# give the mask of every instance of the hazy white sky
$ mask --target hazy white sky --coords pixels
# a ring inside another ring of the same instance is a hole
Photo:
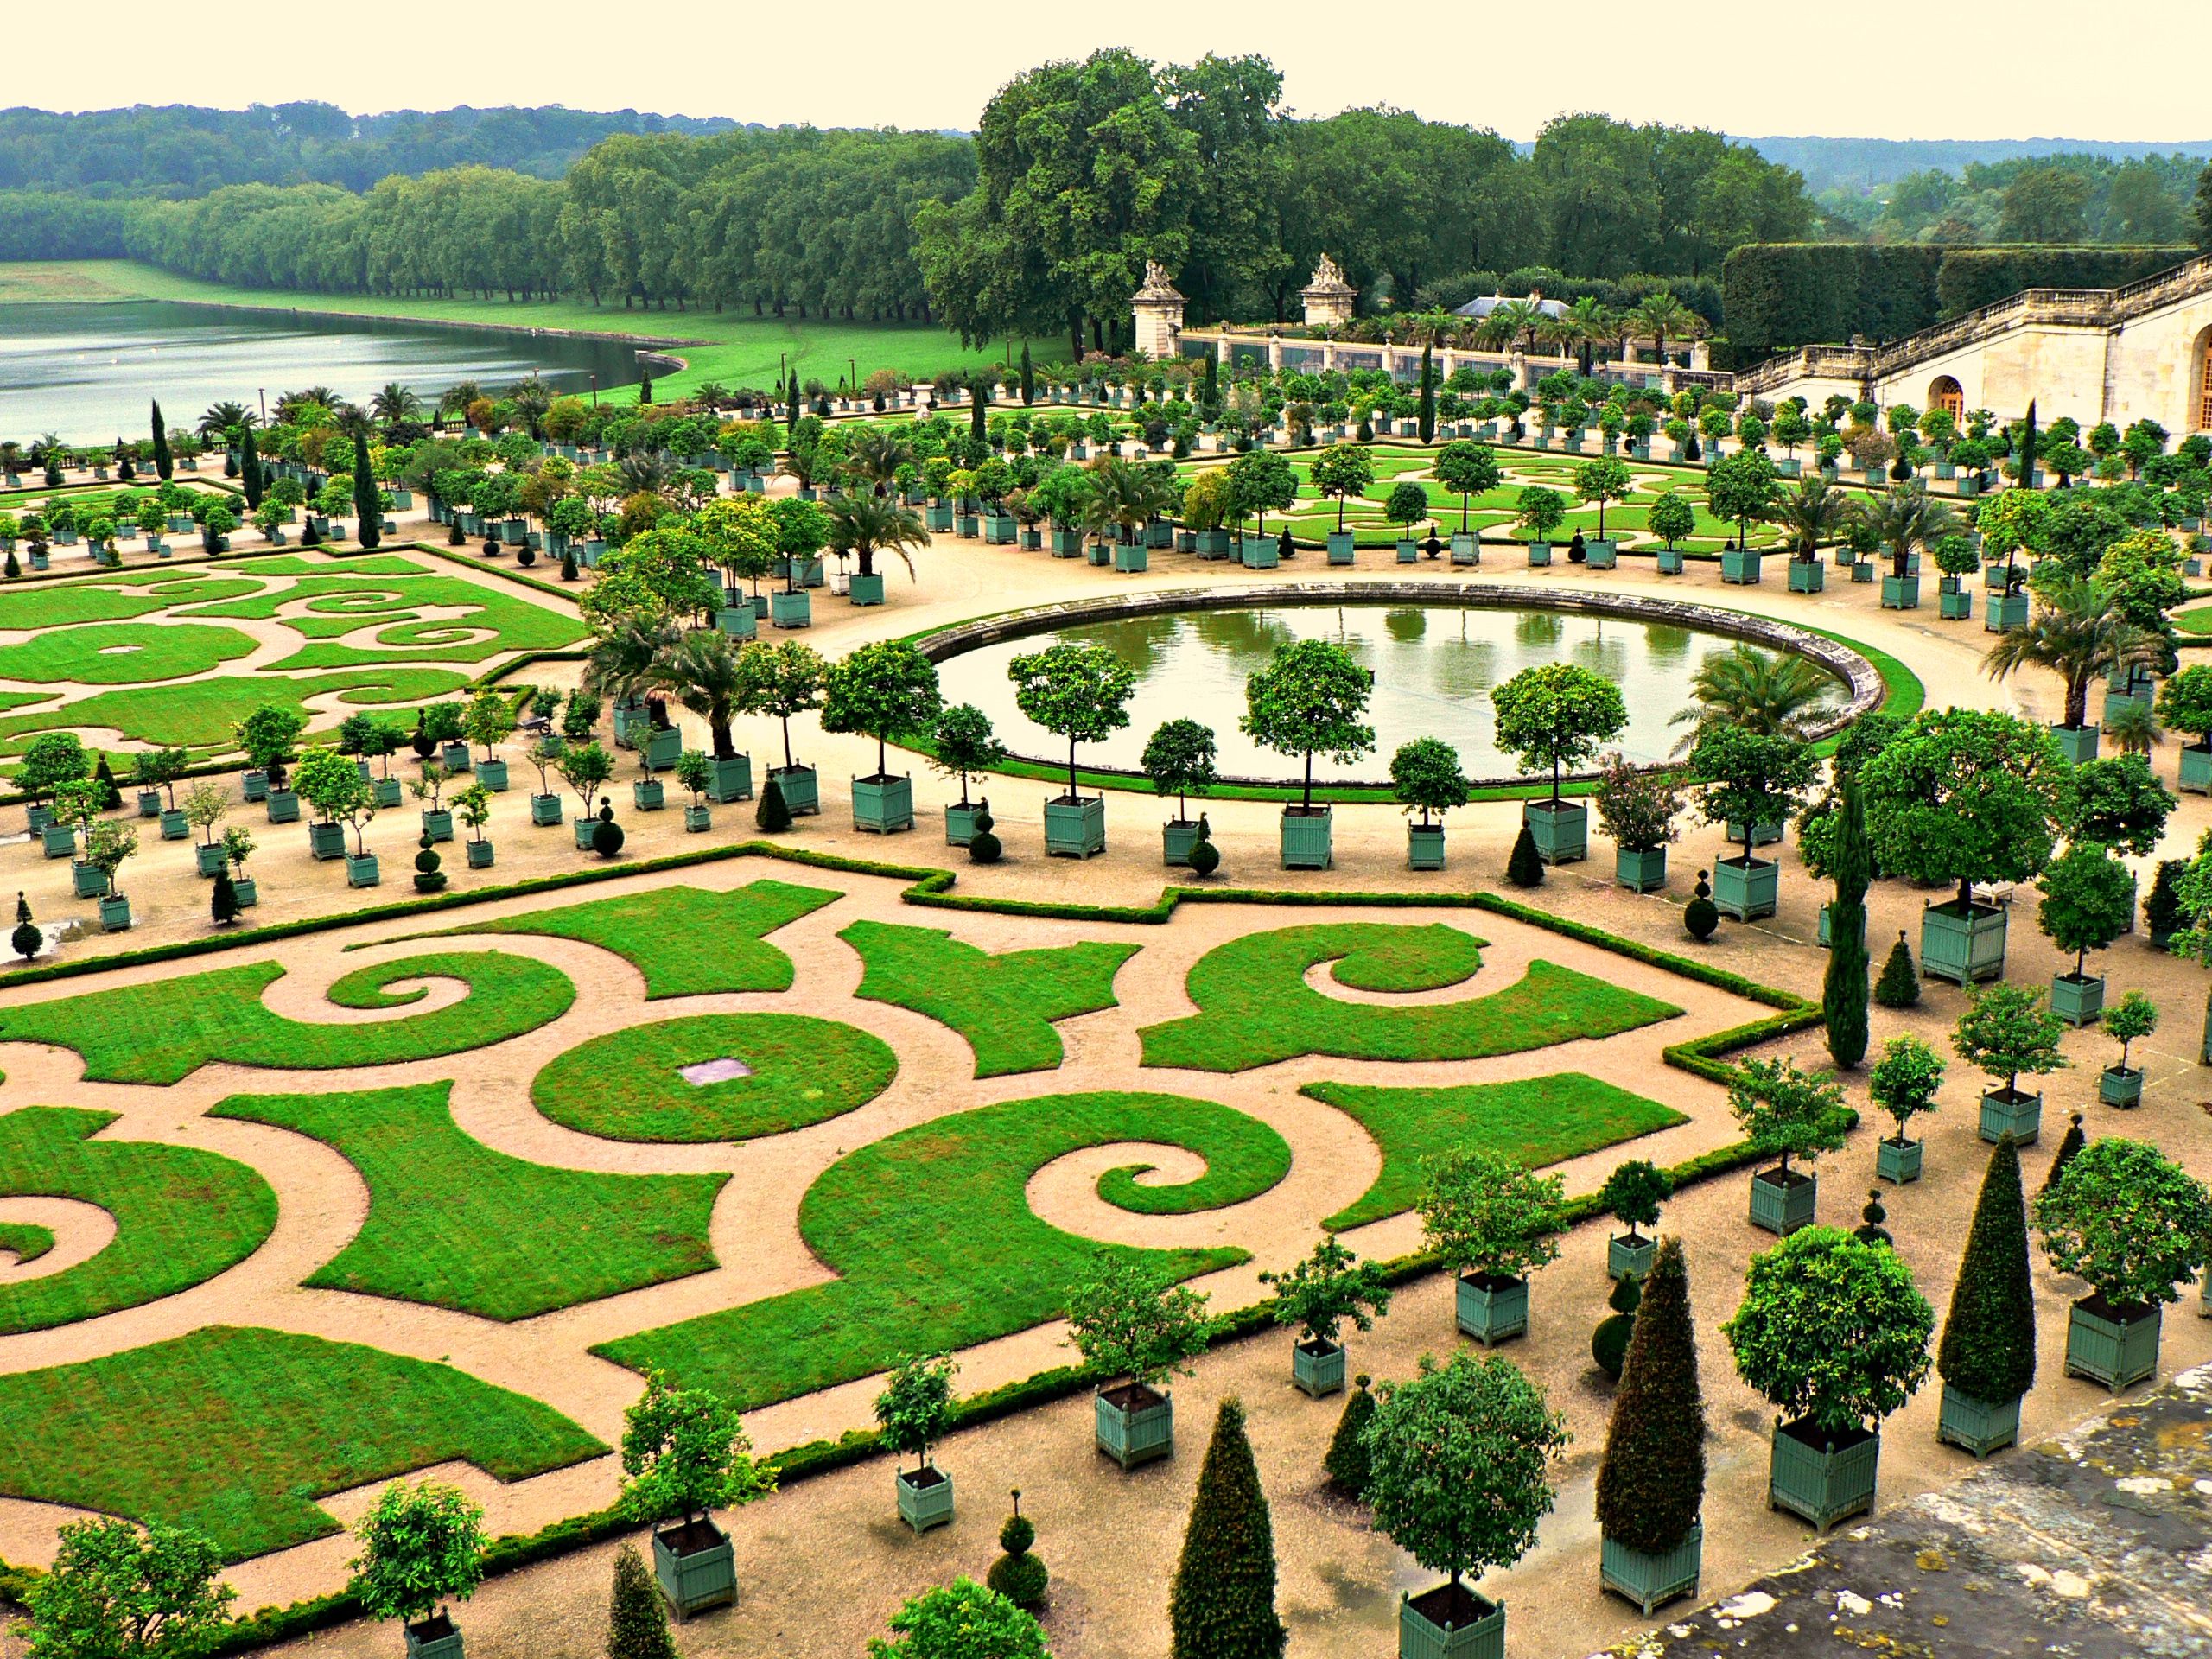
[[[1902,9],[1700,0],[1592,0],[1499,6],[1420,0],[1373,5],[1296,0],[1113,7],[1035,0],[837,0],[783,6],[713,1],[381,0],[374,6],[202,8],[181,28],[168,0],[119,0],[90,22],[81,7],[24,7],[10,18],[0,58],[31,73],[8,76],[7,99],[60,109],[183,102],[233,106],[317,97],[359,111],[511,103],[718,115],[769,123],[968,128],[998,85],[1034,62],[1122,44],[1159,59],[1257,50],[1283,70],[1288,102],[1310,115],[1380,101],[1527,138],[1552,114],[1573,108],[1757,134],[2176,140],[2212,137],[2212,0],[2014,0],[1999,7]]]

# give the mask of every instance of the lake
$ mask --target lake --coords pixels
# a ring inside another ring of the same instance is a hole
[[[1563,660],[1585,665],[1620,686],[1630,718],[1618,747],[1632,762],[1662,761],[1683,733],[1672,716],[1693,702],[1692,677],[1708,656],[1732,651],[1735,640],[1674,625],[1532,609],[1318,603],[1177,612],[1088,623],[980,646],[939,663],[941,690],[947,703],[972,702],[985,710],[1014,753],[1046,764],[1065,765],[1066,743],[1029,721],[1014,705],[1008,661],[1056,642],[1105,645],[1137,672],[1129,724],[1104,741],[1079,747],[1080,765],[1134,771],[1150,733],[1165,720],[1192,715],[1216,731],[1221,773],[1246,779],[1295,779],[1300,762],[1264,752],[1236,728],[1246,705],[1244,682],[1291,640],[1323,638],[1340,644],[1376,676],[1368,718],[1376,730],[1376,753],[1345,766],[1315,757],[1316,780],[1382,782],[1395,748],[1415,737],[1435,736],[1456,747],[1468,777],[1501,779],[1516,774],[1516,760],[1496,749],[1491,690],[1531,664]]]
[[[500,389],[537,370],[550,385],[564,391],[631,384],[638,378],[634,346],[610,339],[157,301],[0,304],[0,437],[26,442],[50,431],[75,444],[146,437],[149,399],[160,398],[170,425],[190,427],[207,405],[229,398],[256,408],[264,391],[271,404],[285,390],[324,384],[359,402],[391,380],[408,385],[431,404],[438,392],[463,379]]]

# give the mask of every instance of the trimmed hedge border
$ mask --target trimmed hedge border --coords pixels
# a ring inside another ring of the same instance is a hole
[[[1719,988],[1779,1010],[1776,1015],[1664,1048],[1666,1063],[1724,1085],[1735,1077],[1725,1055],[1821,1023],[1819,1005],[1722,969],[1551,914],[1491,892],[1406,893],[1166,887],[1149,907],[1041,903],[951,893],[953,870],[886,863],[758,840],[382,906],[345,913],[0,976],[0,988],[215,952],[401,917],[427,914],[741,857],[767,857],[826,870],[906,880],[902,900],[917,906],[1106,923],[1166,924],[1183,902],[1485,910]],[[613,1508],[556,1522],[531,1535],[505,1535],[493,1541],[485,1554],[486,1576],[499,1575],[635,1531],[645,1523]],[[222,1655],[250,1651],[365,1616],[356,1598],[343,1591],[234,1620],[211,1650]],[[1079,1394],[1096,1382],[1088,1367],[1063,1365],[967,1398],[953,1407],[950,1427],[973,1427]],[[855,1431],[791,1447],[771,1459],[782,1488],[886,1455],[878,1431]],[[1764,1156],[1749,1141],[1738,1141],[1693,1156],[1667,1171],[1676,1190],[1746,1167]],[[1208,1347],[1249,1338],[1275,1326],[1272,1298],[1228,1312],[1213,1323]],[[1402,1285],[1434,1272],[1443,1264],[1425,1249],[1381,1263],[1388,1282]],[[0,1566],[0,1595],[19,1601],[39,1570]],[[1570,1228],[1604,1213],[1594,1192],[1563,1205],[1562,1218]]]

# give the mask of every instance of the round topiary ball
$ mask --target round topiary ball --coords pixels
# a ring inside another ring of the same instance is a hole
[[[1618,1282],[1608,1302],[1614,1313],[1597,1327],[1592,1341],[1592,1356],[1598,1366],[1615,1383],[1620,1380],[1634,1325],[1635,1311],[1641,1302],[1639,1282],[1633,1276],[1625,1276]]]
[[[1721,915],[1710,896],[1711,891],[1705,871],[1699,871],[1694,895],[1685,907],[1683,918],[1685,926],[1692,938],[1700,942],[1709,939],[1716,929]]]
[[[987,866],[1000,861],[1003,850],[1000,839],[989,830],[979,828],[973,832],[968,848],[970,862]]]
[[[418,892],[429,893],[440,891],[446,886],[448,879],[441,873],[442,859],[433,848],[431,838],[426,832],[418,840],[419,851],[413,861],[416,873],[414,878],[414,886]]]
[[[591,838],[592,849],[601,857],[611,857],[619,852],[624,843],[625,833],[620,825],[610,818],[602,817],[594,826]]]
[[[1189,868],[1199,878],[1210,876],[1218,868],[1221,860],[1220,853],[1211,839],[1203,837],[1193,843],[1187,856]]]
[[[527,568],[535,564],[537,556],[534,550],[526,544],[518,550],[516,556],[518,565]]]

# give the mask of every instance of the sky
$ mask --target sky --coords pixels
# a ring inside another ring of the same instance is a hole
[[[1995,9],[1869,10],[1787,3],[1748,7],[1726,0],[1591,0],[1503,8],[1413,0],[1370,6],[1316,0],[1214,0],[1199,6],[1041,4],[1035,0],[842,0],[782,6],[671,0],[640,6],[561,0],[454,4],[451,0],[379,0],[374,7],[213,8],[179,29],[168,0],[116,0],[92,29],[75,7],[23,7],[8,22],[7,53],[22,67],[0,98],[60,110],[181,102],[235,107],[313,97],[360,112],[507,103],[715,115],[767,123],[971,129],[993,90],[1028,66],[1112,45],[1180,61],[1211,52],[1265,54],[1285,74],[1287,102],[1305,115],[1382,102],[1525,139],[1565,109],[1715,128],[1737,134],[2172,141],[2212,137],[2212,102],[2203,96],[2212,51],[2212,2],[2123,0],[2105,11],[2068,0],[2013,0]]]

